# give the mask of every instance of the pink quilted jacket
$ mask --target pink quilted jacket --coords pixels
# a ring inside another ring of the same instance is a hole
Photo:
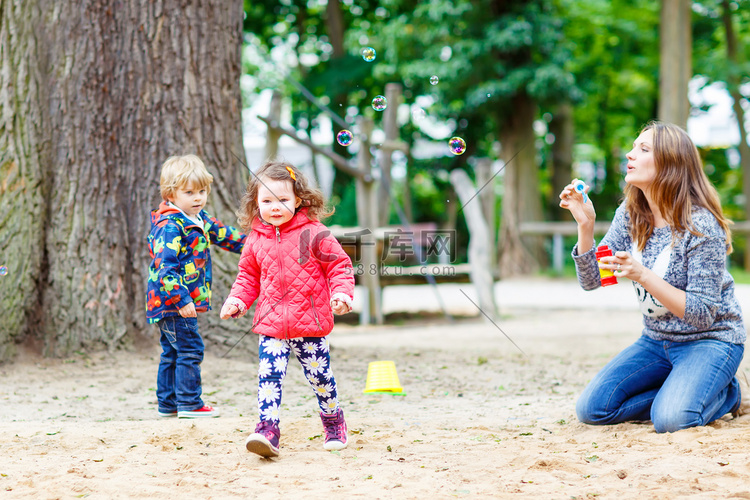
[[[307,219],[307,208],[302,208],[292,219],[278,227],[255,220],[246,240],[239,262],[239,272],[227,301],[238,299],[248,308],[258,299],[253,324],[253,332],[277,338],[320,337],[328,335],[333,327],[333,315],[330,302],[334,295],[351,306],[354,287],[352,262],[339,243],[322,223]]]

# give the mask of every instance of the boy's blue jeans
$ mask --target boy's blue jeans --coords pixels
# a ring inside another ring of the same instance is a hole
[[[576,411],[580,421],[591,424],[614,424],[629,421],[652,421],[656,432],[671,432],[691,427],[705,425],[737,409],[740,399],[739,384],[734,376],[743,357],[744,346],[711,339],[683,342],[658,341],[642,336],[633,344],[617,355],[599,372],[585,389],[577,402]]]
[[[160,412],[168,413],[178,411],[189,411],[202,408],[204,404],[200,396],[202,392],[200,366],[204,356],[204,343],[198,331],[197,318],[185,318],[178,316],[162,318],[158,323],[161,334],[160,341],[163,351],[161,355],[157,379],[157,391],[158,407]]]

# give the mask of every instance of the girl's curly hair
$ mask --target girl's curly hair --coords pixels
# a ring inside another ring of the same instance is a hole
[[[253,174],[249,180],[246,192],[242,198],[240,208],[237,212],[239,223],[245,233],[250,232],[253,220],[260,217],[257,199],[259,185],[265,179],[280,181],[288,181],[292,182],[294,194],[302,200],[298,210],[304,207],[308,208],[307,215],[309,219],[317,221],[329,217],[334,213],[334,209],[326,206],[325,198],[319,189],[311,185],[301,171],[292,165],[282,161],[269,161],[263,165]]]

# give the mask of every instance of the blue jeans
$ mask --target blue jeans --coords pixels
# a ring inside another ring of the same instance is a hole
[[[738,408],[740,400],[739,384],[734,376],[743,357],[744,346],[710,339],[687,342],[655,341],[643,335],[632,345],[621,352],[599,372],[585,389],[577,402],[576,409],[579,420],[585,423],[601,425],[633,421],[652,421],[656,432],[673,432],[678,430],[707,424]]]
[[[201,408],[205,405],[200,397],[202,392],[200,365],[204,356],[204,343],[198,331],[197,318],[185,318],[178,316],[172,316],[161,319],[158,323],[161,332],[160,341],[163,350],[161,356],[158,370],[156,395],[158,400],[158,407],[160,412],[189,411]]]

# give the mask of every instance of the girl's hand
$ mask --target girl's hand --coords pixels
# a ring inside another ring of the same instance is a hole
[[[595,223],[596,215],[590,196],[584,204],[583,194],[576,191],[572,183],[564,187],[559,196],[560,200],[559,207],[569,210],[576,221],[580,225]],[[588,193],[590,187],[586,185],[585,192]]]
[[[220,312],[220,319],[227,319],[231,317],[241,317],[242,315],[237,315],[240,311],[236,305],[228,303],[225,303],[222,308]]]
[[[598,267],[611,270],[617,278],[624,277],[640,283],[644,276],[645,267],[631,256],[628,252],[619,251],[613,256],[602,257]]]
[[[333,313],[337,315],[341,315],[346,313],[350,311],[350,309],[348,305],[342,301],[338,300],[333,300],[331,303]]]
[[[189,303],[178,310],[179,315],[184,318],[193,318],[197,317],[197,314],[195,306],[193,302]]]

